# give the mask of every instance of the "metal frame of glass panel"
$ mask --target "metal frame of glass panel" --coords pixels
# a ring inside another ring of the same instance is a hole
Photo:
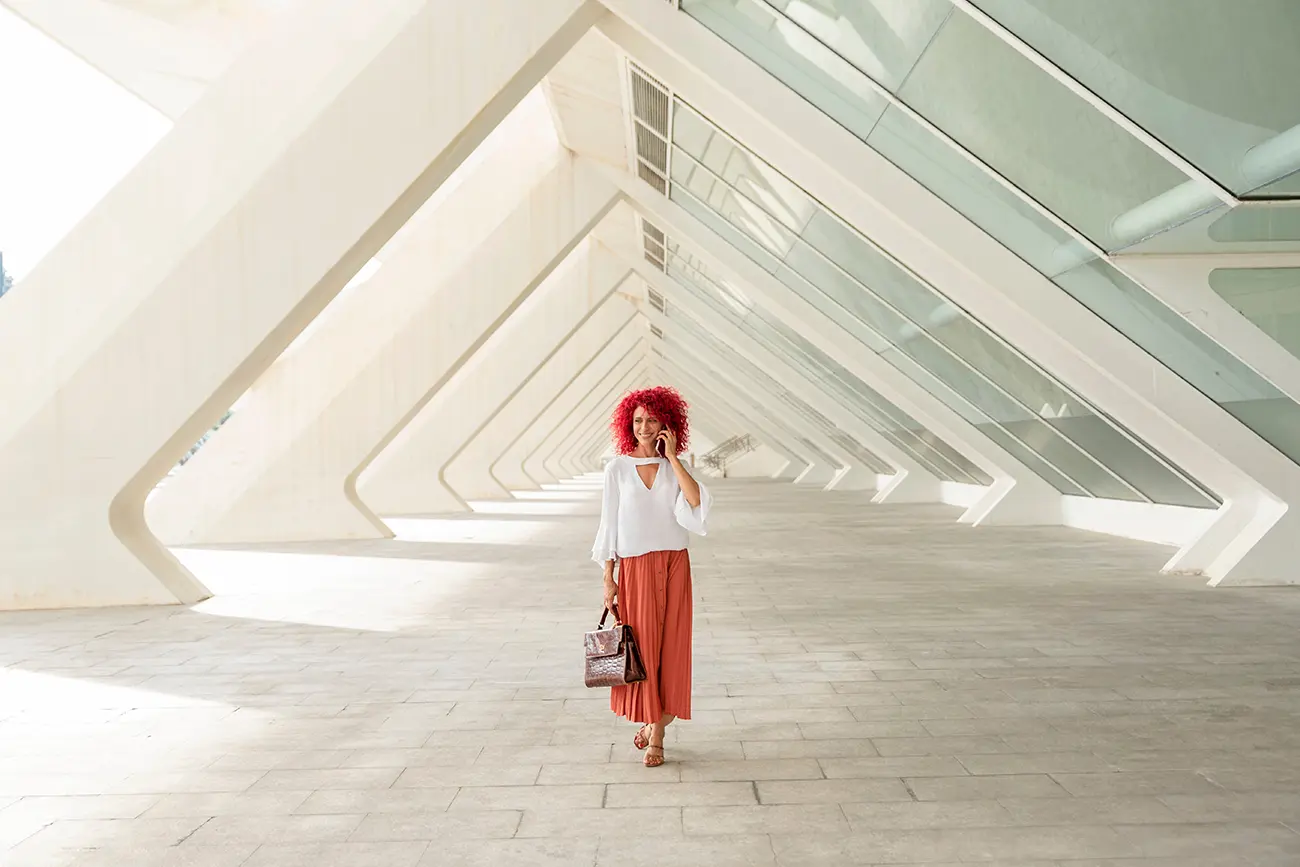
[[[992,483],[992,478],[867,385],[823,355],[818,359],[815,346],[802,347],[793,337],[793,333],[756,306],[750,305],[743,314],[725,302],[726,292],[694,262],[681,253],[675,241],[670,241],[667,274],[685,291],[774,357],[782,359],[811,383],[839,401],[851,414],[928,472],[942,480],[985,486]],[[928,442],[917,430],[927,433],[935,442]]]
[[[1006,236],[997,225],[971,215],[970,209],[935,187],[908,165],[869,141],[864,142],[958,209],[975,223],[1119,331],[1289,457],[1300,462],[1300,454],[1276,438],[1277,423],[1262,424],[1251,407],[1233,404],[1233,399],[1215,397],[1215,390],[1197,382],[1207,376],[1216,383],[1226,378],[1241,380],[1244,372],[1256,381],[1256,390],[1271,390],[1273,398],[1287,394],[1180,315],[1163,298],[1133,283],[1134,292],[1125,293],[1117,281],[1132,284],[1132,280],[1109,264],[1118,258],[1102,254],[1092,265],[1111,272],[1114,290],[1099,296],[1095,294],[1096,285],[1081,285],[1071,272],[1078,272],[1089,263],[1053,270]],[[875,90],[912,120],[939,136],[950,152],[960,155],[965,163],[979,167],[985,176],[996,179],[998,190],[1013,194],[1018,200],[1031,204],[1033,212],[1078,240],[1087,240],[1014,184],[930,124],[877,83]],[[1154,341],[1139,339],[1149,321],[1160,325],[1164,339]],[[783,14],[768,0],[746,0],[763,5],[775,15]],[[867,73],[853,66],[859,76],[874,81]],[[1215,370],[1197,371],[1209,363]],[[1101,251],[1090,243],[1093,253]],[[1126,304],[1138,306],[1129,310]]]
[[[860,279],[811,245],[806,245],[814,254],[843,278],[859,288],[863,294],[915,329],[918,337],[924,334],[946,354],[999,395],[999,399],[1019,408],[1026,418],[1039,418],[1039,414],[1001,385],[932,335],[925,325],[862,283]],[[1148,448],[1137,438],[1059,383],[963,311],[957,311],[997,344],[1000,350],[1016,360],[1073,402],[1104,422],[1113,430],[1119,433],[1147,458],[1154,461],[1197,494],[1197,498],[1207,500],[1204,505],[1217,504],[1201,486],[1162,457]],[[950,302],[911,271],[814,200],[772,167],[764,163],[739,143],[677,98],[674,102],[674,112],[684,109],[696,120],[742,154],[750,164],[761,166],[765,172],[777,177],[843,228],[879,256],[903,273],[919,288],[951,306]],[[1046,459],[1031,445],[987,411],[981,408],[977,411],[981,421],[991,421],[1011,440],[1019,446],[1011,446],[1013,454],[1049,481],[1052,470],[1070,484],[1064,489],[1059,478],[1054,484],[1065,493],[1087,492],[1094,495],[1089,487],[1054,462]],[[744,200],[747,211],[760,214],[768,220],[768,228],[793,236],[781,240],[792,244],[807,243],[784,221],[767,206],[737,189],[728,179],[721,176],[690,153],[674,143],[675,158],[687,160],[692,169],[706,172],[713,183],[722,185],[729,195]],[[1089,463],[1096,466],[1133,496],[1127,497],[1108,494],[1108,498],[1127,498],[1150,502],[1155,500],[1076,443],[1062,431],[1053,426],[1045,425],[1053,437],[1057,438]],[[738,227],[731,219],[716,213],[711,205],[702,201],[696,193],[679,183],[673,183],[670,188],[670,197],[680,193],[696,204],[695,210],[702,209],[714,215],[714,220],[721,220],[735,232],[740,232],[748,244],[755,245],[754,249],[783,265],[782,257],[768,249],[764,249],[761,237],[757,238]],[[863,327],[870,329],[875,340],[868,339],[868,346],[872,343],[881,344],[897,350],[901,348],[872,325],[862,323]],[[1020,448],[1027,450],[1050,468],[1048,473],[1043,473],[1041,467],[1034,467],[1035,460],[1020,453]],[[825,295],[844,314],[856,318],[856,314],[844,307],[840,300]],[[824,294],[824,289],[811,282],[803,275],[796,275],[816,291]],[[965,403],[973,403],[967,394]],[[1006,448],[1007,444],[999,439],[999,444]],[[754,258],[754,251],[749,251],[750,258]],[[675,173],[680,176],[682,170],[678,168]],[[1182,506],[1191,502],[1180,502]]]
[[[848,457],[856,459],[861,465],[879,474],[893,474],[895,469],[852,436],[845,434],[830,420],[746,358],[730,351],[709,332],[707,325],[677,307],[666,319],[671,325],[696,341],[719,360],[724,360],[733,367],[736,373],[756,383],[773,398],[779,401],[814,431],[831,443],[844,450]],[[680,337],[670,329],[665,335],[665,344],[680,344]],[[700,353],[688,347],[683,347],[698,358]],[[832,465],[840,466],[839,460],[833,460]],[[708,369],[717,365],[706,365]]]

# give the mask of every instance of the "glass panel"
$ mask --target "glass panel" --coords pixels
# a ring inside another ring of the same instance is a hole
[[[1295,241],[1300,240],[1300,207],[1293,205],[1275,205],[1261,203],[1257,204],[1244,204],[1229,211],[1209,227],[1209,235],[1212,240],[1223,243]]]
[[[1244,3],[1203,0],[974,0],[975,4],[1084,85],[1232,191],[1243,194],[1300,168],[1300,90],[1289,84],[1300,80],[1300,53],[1296,50],[1300,24],[1300,5],[1293,0],[1250,0]]]
[[[861,137],[866,136],[889,103],[856,69],[761,0],[706,0],[682,0],[683,8],[775,77],[787,83],[848,129]]]
[[[886,343],[893,349],[881,355],[902,369],[897,356],[902,354],[938,378],[1017,441],[1070,478],[1070,487],[1082,487],[1097,496],[1138,500],[1153,496],[1140,487],[1142,480],[1171,479],[1156,485],[1162,491],[1188,489],[1183,499],[1206,505],[1209,500],[1136,444],[1122,467],[1101,462],[1068,439],[1066,423],[1049,424],[1046,419],[1085,418],[1106,426],[1093,411],[928,286],[900,267],[785,179],[774,185],[773,170],[713,130],[712,136],[700,130],[712,126],[679,103],[675,113],[690,142],[727,177],[717,177],[680,147],[674,147],[672,197],[695,213],[708,212],[730,226],[729,239],[738,233],[751,240],[741,248],[760,251],[756,261],[835,321],[851,320],[878,337],[867,345]],[[779,220],[742,192],[741,188],[772,191],[783,201],[794,203],[789,212],[799,217]],[[1136,441],[1117,431],[1119,438]]]
[[[724,359],[745,378],[760,385],[763,390],[774,397],[813,428],[841,447],[852,457],[878,474],[894,474],[894,468],[855,439],[843,433],[824,416],[747,360],[720,343],[707,328],[678,308],[671,315],[670,320],[675,328],[679,328],[695,342],[707,348],[715,359]],[[700,362],[716,376],[718,365],[708,363],[708,358],[701,358]],[[832,466],[838,466],[840,462],[818,450]],[[745,383],[740,380],[733,380],[736,387],[745,388]],[[667,339],[673,343],[676,339],[669,333]]]
[[[1246,197],[1277,198],[1300,198],[1300,170],[1252,192]],[[1292,136],[1296,134],[1293,127]]]
[[[1143,252],[1194,252],[1232,243],[1242,250],[1300,242],[1295,207],[1246,204],[1226,213],[1217,200],[963,13],[954,15],[945,23],[898,91],[902,100],[1097,243],[1108,248],[1132,245]],[[1087,249],[898,107],[890,107],[865,141],[1183,378],[1212,397],[1227,388],[1234,396],[1220,400],[1234,415],[1293,459],[1300,461],[1294,432],[1276,419],[1294,420],[1300,409],[1202,333],[1105,263],[1095,262]],[[1049,55],[1077,33],[1096,28],[1100,39],[1081,47],[1111,72],[1077,69],[1061,55],[1055,59],[1106,95],[1118,87],[1106,75],[1139,68],[1153,82],[1151,94],[1128,93],[1134,116],[1153,129],[1160,105],[1176,127],[1214,106],[1229,114],[1234,104],[1224,93],[1252,90],[1245,120],[1258,128],[1246,151],[1226,149],[1227,138],[1210,136],[1193,160],[1215,159],[1213,153],[1254,153],[1255,158],[1300,153],[1299,88],[1282,88],[1258,71],[1300,63],[1294,44],[1295,27],[1269,30],[1269,37],[1287,40],[1286,56],[1243,57],[1238,44],[1218,33],[1216,52],[1227,46],[1241,67],[1220,82],[1205,72],[1218,67],[1213,58],[1202,68],[1197,52],[1171,38],[1147,57],[1143,33],[1163,32],[1144,23],[1138,35],[1089,23],[1094,6],[1071,0],[977,0],[978,4]],[[1185,10],[1184,0],[1147,0],[1140,7],[1127,0],[1099,0],[1101,13],[1153,20]],[[881,14],[903,4],[874,0],[815,0],[817,7],[847,28],[862,6]],[[1222,31],[1231,35],[1300,10],[1292,0],[1260,0],[1268,7],[1253,7],[1246,18]],[[859,42],[874,54],[888,55],[891,29],[854,29]],[[718,21],[737,14],[728,0],[687,0],[682,7],[692,14],[707,6]],[[1030,31],[1026,23],[1035,13],[1035,5],[1075,24]],[[1194,76],[1204,101],[1192,112],[1179,102],[1184,74]],[[1300,171],[1260,191],[1275,195],[1300,194]],[[903,66],[885,64],[886,73],[863,65],[884,84]],[[1197,14],[1182,12],[1180,28],[1203,28]],[[1156,59],[1172,52],[1182,57],[1167,73]],[[819,108],[818,95],[781,79]],[[1217,0],[1194,1],[1235,19]],[[847,58],[865,64],[860,49],[839,48]],[[786,59],[800,62],[792,46]],[[755,258],[776,274],[772,262]],[[1249,408],[1270,406],[1263,415]]]
[[[1186,176],[967,15],[951,16],[898,94],[902,100],[1014,184],[1030,194],[1104,249],[1116,249],[1155,233],[1219,203],[1211,190],[1188,180]]]
[[[686,0],[682,8],[747,54],[748,43],[735,41],[750,6],[763,5],[768,16],[778,12],[782,24],[767,26],[779,32],[798,31],[835,50],[864,77],[871,77],[1001,175],[1027,193],[1104,249],[1120,249],[1220,204],[1212,189],[1188,177],[966,14],[951,14],[950,4],[936,0],[906,4],[891,0],[810,0],[764,3],[760,0]],[[864,123],[844,121],[844,111],[826,100],[825,93],[802,85],[802,79],[768,65],[774,75],[870,144],[872,133],[862,134]],[[812,56],[802,39],[789,37],[767,42],[767,51],[780,54],[788,70],[826,63]],[[906,17],[914,29],[879,24]],[[880,118],[873,96],[870,111],[863,105],[862,115]]]
[[[667,272],[687,291],[771,353],[788,361],[808,379],[813,386],[828,391],[860,420],[937,477],[951,481],[989,485],[992,480],[978,468],[848,371],[841,367],[793,330],[756,307],[737,305],[732,299],[737,290],[721,287],[724,282],[705,274],[706,269],[682,254],[674,242]]]
[[[1209,274],[1209,282],[1212,289],[1240,313],[1296,357],[1300,359],[1300,268],[1259,268],[1255,269],[1216,269]]]
[[[1300,407],[1279,390],[1108,263],[1096,260],[1056,279],[1056,283],[1129,338],[1294,461],[1300,463]]]
[[[901,109],[890,107],[867,140],[867,144],[1042,273],[1052,276],[1095,258],[1093,251],[1036,209]]]

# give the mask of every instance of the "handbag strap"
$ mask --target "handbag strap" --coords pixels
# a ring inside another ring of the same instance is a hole
[[[610,612],[609,608],[604,608],[598,625],[598,629],[604,628],[607,616]],[[613,603],[613,612],[617,623],[621,623],[621,619],[618,613],[617,607],[617,603]]]

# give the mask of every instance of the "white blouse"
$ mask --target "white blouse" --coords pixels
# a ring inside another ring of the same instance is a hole
[[[592,551],[592,560],[603,565],[607,560],[633,557],[654,551],[676,551],[688,548],[688,531],[704,536],[707,532],[706,521],[711,504],[711,493],[700,483],[700,506],[692,508],[687,501],[670,464],[665,458],[639,458],[619,456],[610,460],[605,467],[601,520]],[[648,489],[637,471],[637,465],[659,464],[653,483]]]

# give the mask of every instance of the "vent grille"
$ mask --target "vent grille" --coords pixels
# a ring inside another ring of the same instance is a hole
[[[663,296],[658,292],[652,288],[648,290],[648,298],[650,305],[662,313],[666,313],[666,302]]]
[[[670,99],[668,89],[635,64],[630,64],[632,106],[634,116],[650,129],[659,134],[662,139],[667,140],[669,131],[668,122]]]
[[[662,331],[659,327],[652,324],[650,327],[650,331],[653,336],[658,339],[662,340],[664,335]]]
[[[631,112],[631,146],[634,150],[637,176],[663,195],[667,196],[669,187],[671,148],[671,93],[666,87],[634,62],[628,61],[627,65],[630,84]]]
[[[665,178],[655,172],[652,168],[642,161],[638,160],[637,167],[639,177],[663,195],[667,195],[667,183]]]
[[[658,271],[666,273],[666,251],[665,246],[666,238],[664,232],[646,220],[642,217],[640,221],[642,232],[642,240],[645,259],[655,267]],[[659,305],[658,309],[663,310],[663,306]]]
[[[638,156],[647,163],[657,169],[661,175],[667,175],[668,157],[668,146],[665,140],[652,132],[639,122],[634,122],[636,138],[636,148]]]

